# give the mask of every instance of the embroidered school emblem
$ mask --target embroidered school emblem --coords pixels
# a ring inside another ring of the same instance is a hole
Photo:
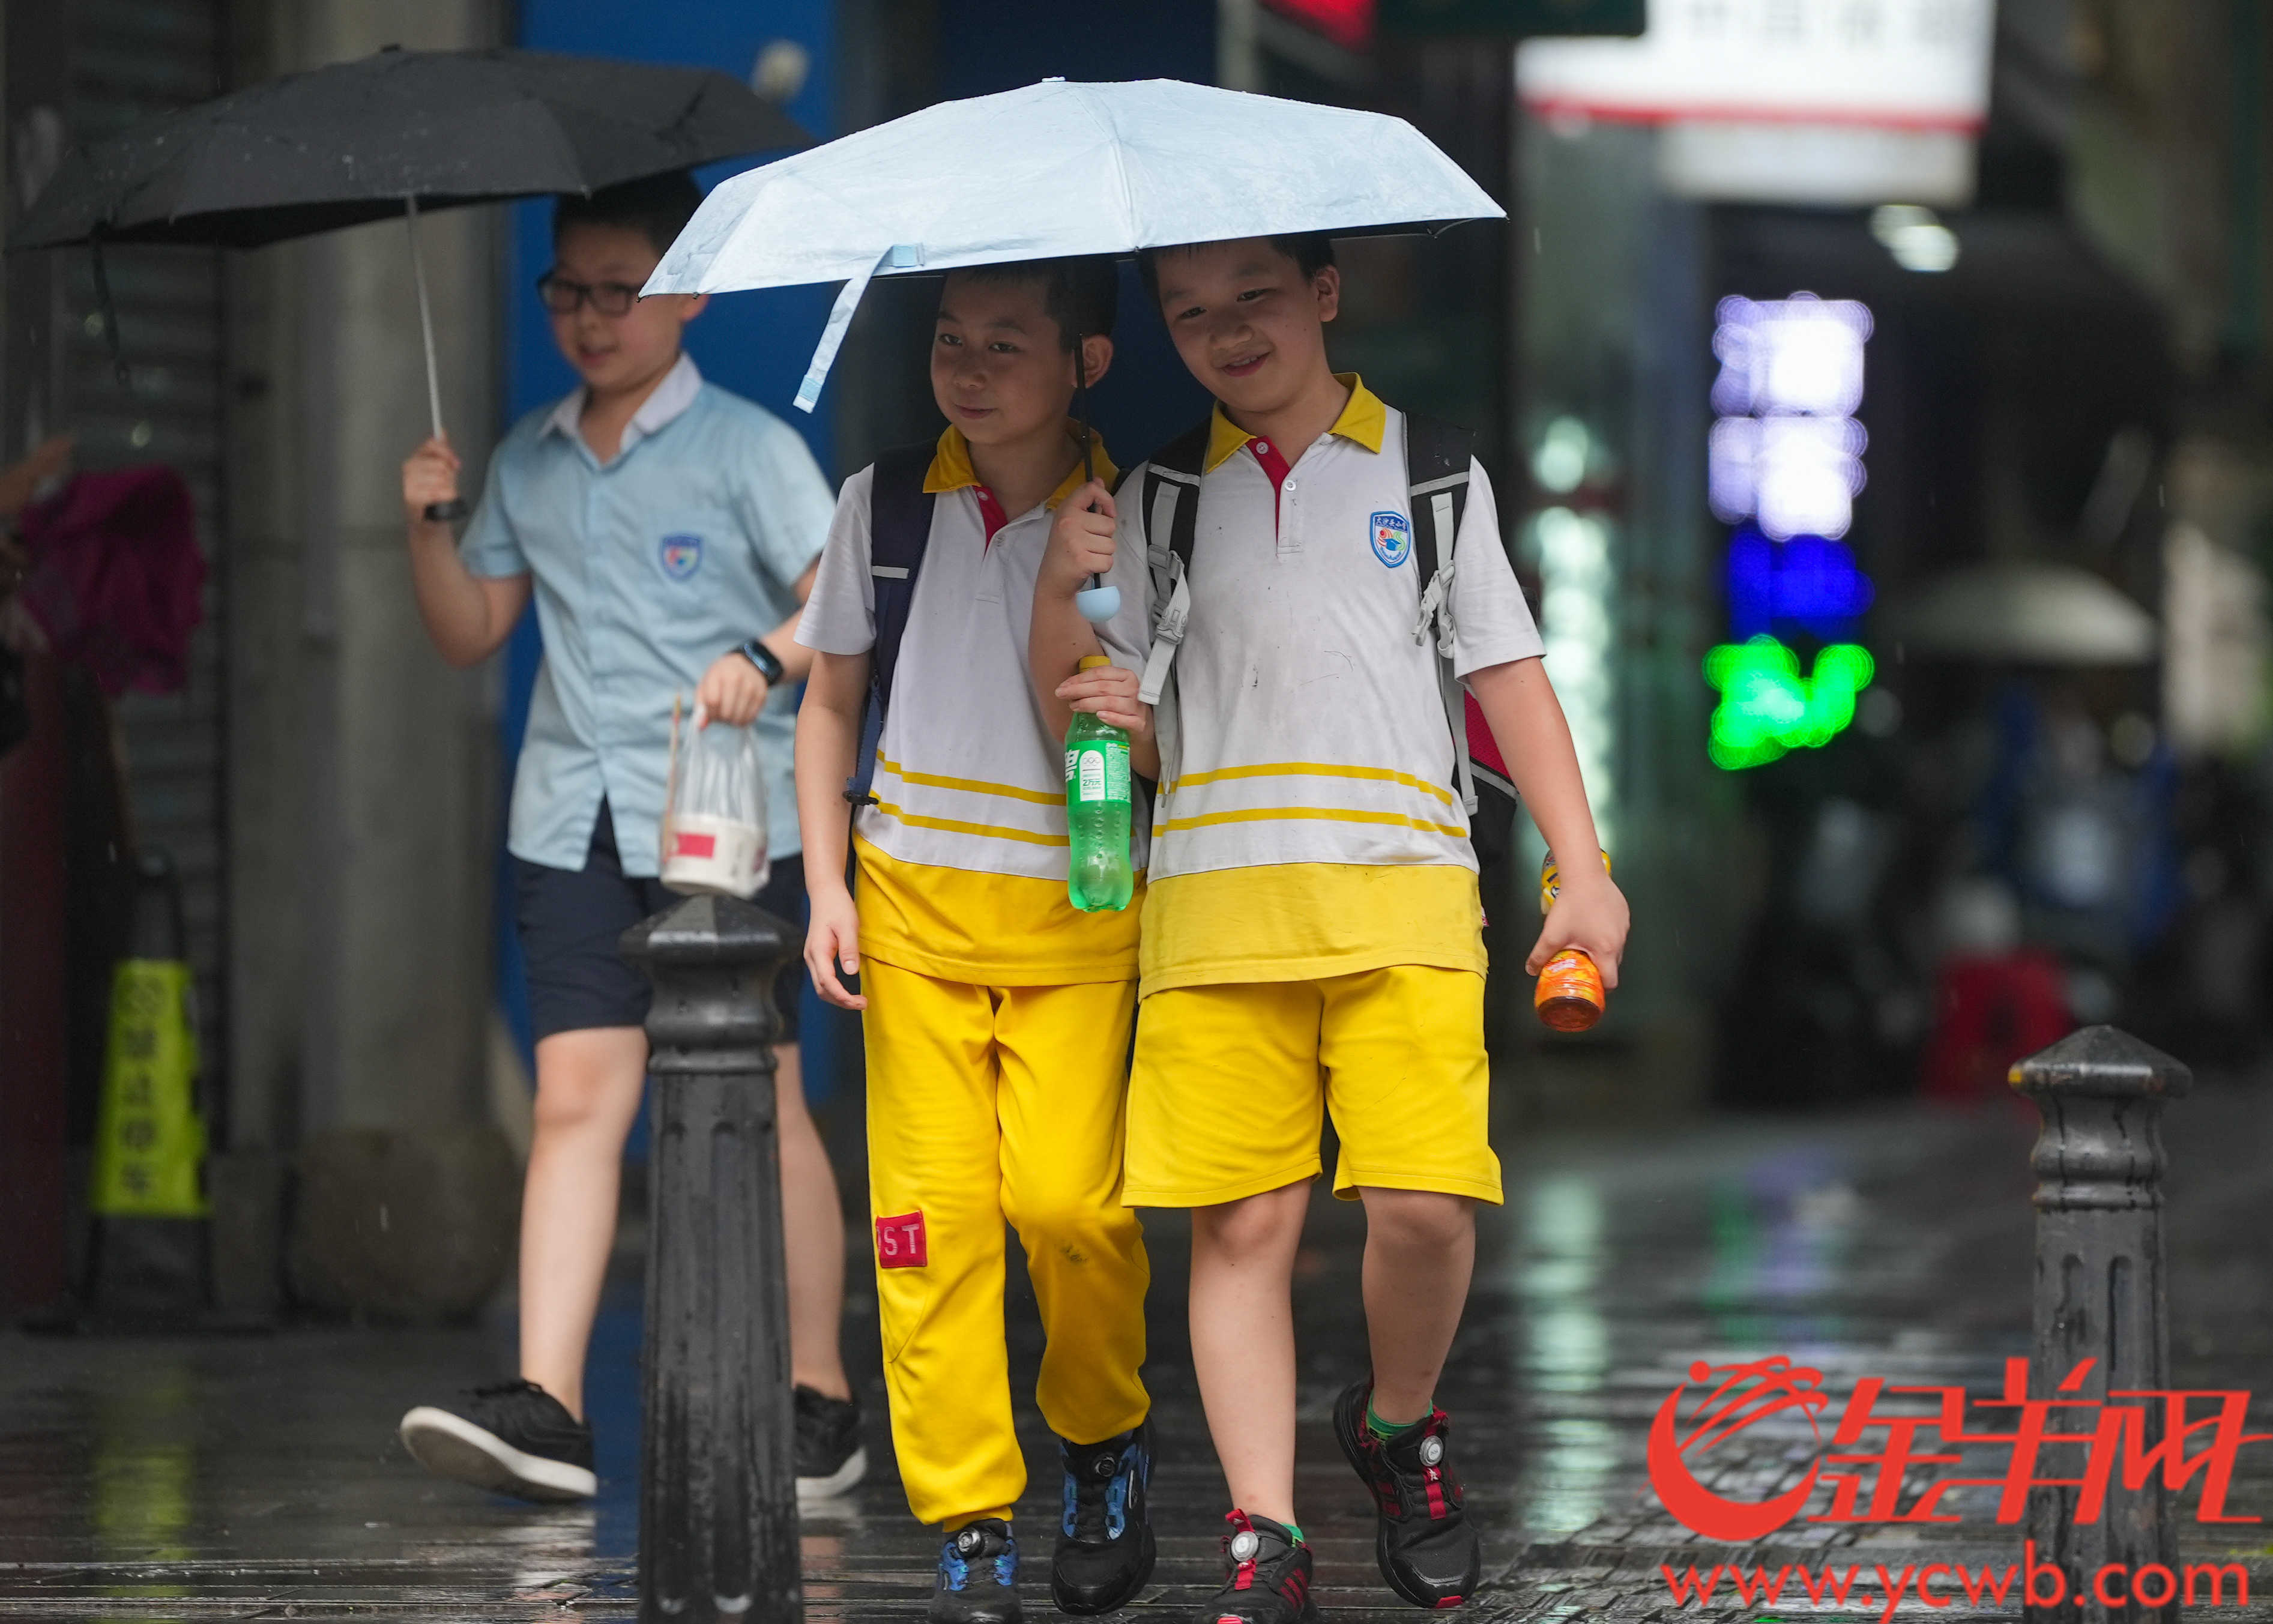
[[[1369,525],[1371,546],[1376,555],[1385,567],[1395,568],[1406,562],[1411,553],[1411,533],[1409,522],[1404,515],[1392,511],[1377,511],[1370,515]]]
[[[663,537],[659,545],[659,560],[665,575],[675,581],[685,581],[694,575],[701,567],[704,550],[703,538],[689,533],[676,533]]]

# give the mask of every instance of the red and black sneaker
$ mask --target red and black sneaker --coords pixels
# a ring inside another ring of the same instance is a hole
[[[1462,1486],[1448,1456],[1449,1417],[1439,1409],[1384,1440],[1375,1435],[1367,1420],[1372,1382],[1356,1382],[1341,1395],[1334,1412],[1335,1433],[1347,1458],[1374,1494],[1377,1513],[1377,1560],[1385,1581],[1402,1598],[1420,1608],[1442,1609],[1459,1605],[1473,1594],[1480,1577],[1480,1550],[1476,1533],[1464,1514]]]
[[[1234,1530],[1222,1537],[1227,1574],[1225,1587],[1202,1606],[1197,1624],[1316,1624],[1319,1615],[1311,1594],[1313,1568],[1311,1549],[1278,1522],[1235,1509],[1226,1515]]]

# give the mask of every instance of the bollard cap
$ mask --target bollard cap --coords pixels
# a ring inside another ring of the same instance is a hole
[[[664,966],[771,963],[788,958],[797,952],[801,938],[786,922],[739,898],[699,894],[638,923],[624,933],[619,944],[622,956],[652,974]]]
[[[2193,1076],[2189,1066],[2119,1029],[2104,1025],[2087,1027],[2014,1064],[2007,1076],[2011,1086],[2024,1094],[2118,1098],[2134,1097],[2182,1097],[2191,1091]]]

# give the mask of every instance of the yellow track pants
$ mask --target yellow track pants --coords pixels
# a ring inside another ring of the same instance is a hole
[[[1150,1406],[1138,1372],[1145,1354],[1144,1301],[1150,1274],[1137,1215],[1121,1204],[1126,1084],[1135,986],[1128,982],[994,988],[933,978],[869,959],[862,964],[871,1192],[882,1344],[895,1448],[911,1511],[921,1522],[955,1526],[977,1516],[1008,1516],[1027,1478],[1011,1416],[1003,1304],[1007,1223],[1018,1230],[1047,1340],[1035,1396],[1050,1428],[1076,1444],[1099,1441],[1140,1424]]]

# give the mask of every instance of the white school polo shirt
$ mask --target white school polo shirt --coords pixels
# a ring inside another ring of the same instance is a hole
[[[1208,981],[1303,979],[1411,962],[1481,969],[1480,913],[1433,637],[1415,638],[1420,597],[1404,455],[1404,417],[1349,374],[1350,401],[1328,432],[1294,455],[1242,431],[1217,410],[1200,489],[1190,572],[1191,613],[1161,717],[1164,784],[1156,805],[1144,956],[1144,991]],[[1542,654],[1543,646],[1502,543],[1489,477],[1472,463],[1468,500],[1451,552],[1455,674]],[[1121,553],[1142,551],[1144,521],[1136,500],[1122,503]],[[1140,468],[1123,492],[1142,491]]]
[[[941,435],[925,485],[934,496],[929,533],[886,710],[873,788],[878,804],[858,808],[852,823],[859,867],[862,952],[927,974],[1009,985],[1121,979],[1134,973],[1137,909],[1084,915],[1066,899],[1069,856],[1062,745],[1044,719],[1027,666],[1031,605],[1054,508],[1083,483],[1077,463],[1047,500],[1015,517],[1003,515],[977,477],[961,430],[950,425]],[[867,654],[876,640],[870,524],[873,466],[846,480],[797,640],[825,654]],[[1124,668],[1141,669],[1145,648],[1145,575],[1140,553],[1116,563],[1124,610],[1099,632],[1106,653]],[[1115,471],[1099,447],[1095,467],[1109,485]],[[1143,867],[1146,844],[1140,828],[1132,856]]]

